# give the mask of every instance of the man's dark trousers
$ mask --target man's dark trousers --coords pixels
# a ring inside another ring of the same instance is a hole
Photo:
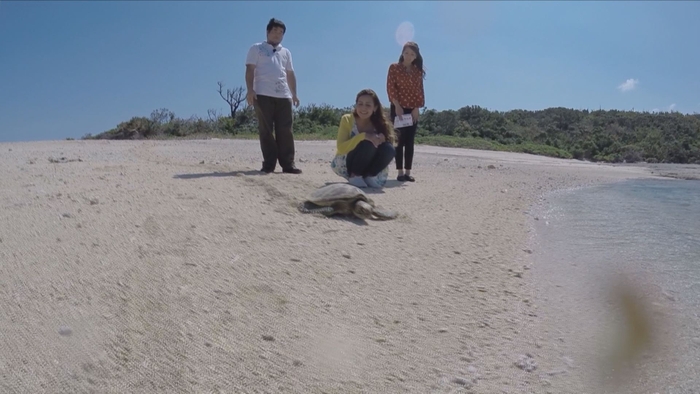
[[[261,95],[257,95],[255,103],[255,111],[258,119],[260,143],[263,156],[263,166],[262,170],[270,172],[274,171],[278,160],[283,170],[287,170],[295,168],[294,158],[295,152],[294,141],[292,131],[293,121],[292,100],[289,98],[280,98]]]

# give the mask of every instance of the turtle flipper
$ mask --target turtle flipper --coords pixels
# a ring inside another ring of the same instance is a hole
[[[309,201],[305,201],[298,206],[299,211],[303,213],[322,214],[326,216],[330,216],[335,213],[335,209],[332,207],[324,206],[320,206]]]

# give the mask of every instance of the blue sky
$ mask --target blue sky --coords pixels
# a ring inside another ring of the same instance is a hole
[[[207,116],[207,109],[225,110],[226,106],[216,91],[218,80],[230,87],[244,85],[244,60],[249,45],[264,40],[266,23],[272,16],[283,20],[289,28],[283,43],[293,53],[301,104],[326,103],[338,106],[352,106],[356,92],[367,87],[375,89],[386,104],[385,78],[389,64],[397,60],[401,49],[396,39],[397,28],[406,21],[413,25],[414,39],[421,47],[427,69],[426,106],[440,110],[475,105],[497,110],[538,109],[557,106],[596,109],[674,110],[686,113],[700,112],[700,53],[695,46],[700,34],[700,1],[660,2],[643,1],[599,2],[588,1],[498,2],[351,2],[133,1],[0,1],[0,141],[52,140],[101,133],[134,116],[149,116],[154,109],[168,108],[180,117]]]

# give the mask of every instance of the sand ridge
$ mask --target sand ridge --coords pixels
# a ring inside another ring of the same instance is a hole
[[[567,366],[559,358],[539,359],[537,323],[537,307],[531,296],[527,245],[529,208],[545,191],[649,175],[649,170],[636,167],[616,167],[527,155],[418,146],[415,158],[415,183],[388,182],[386,189],[371,195],[378,204],[401,213],[396,221],[364,222],[299,214],[295,206],[313,190],[329,182],[342,182],[328,167],[334,151],[334,142],[297,142],[297,163],[304,175],[258,173],[261,161],[258,141],[226,140],[184,141],[55,141],[0,144],[1,179],[0,198],[0,313],[1,392],[144,393],[162,392],[437,393],[467,392],[543,393],[566,374],[542,377],[543,368]],[[536,358],[540,369],[530,372],[515,365],[527,352]]]

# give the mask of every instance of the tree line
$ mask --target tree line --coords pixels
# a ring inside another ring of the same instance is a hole
[[[604,162],[700,163],[700,114],[687,115],[676,112],[642,112],[634,111],[573,109],[558,107],[536,110],[493,111],[472,104],[456,110],[422,110],[417,132],[416,143],[478,149],[522,152],[555,157]],[[252,138],[257,132],[257,121],[252,107],[247,106],[244,86],[224,90],[223,82],[218,82],[217,92],[227,105],[226,114],[210,109],[206,118],[195,116],[185,119],[176,117],[174,113],[166,109],[154,110],[149,117],[137,116],[119,124],[114,128],[96,135],[87,134],[83,139],[195,138],[206,136]],[[339,108],[324,104],[309,104],[294,109],[294,131],[297,139],[334,139],[341,116],[352,111],[352,106]]]

